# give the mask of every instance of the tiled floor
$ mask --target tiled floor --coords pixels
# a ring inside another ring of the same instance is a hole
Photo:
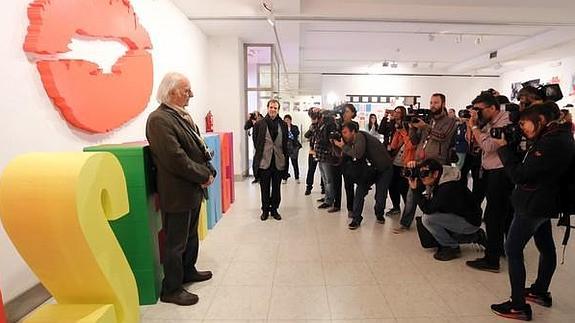
[[[509,293],[505,262],[502,273],[496,274],[473,271],[465,266],[464,261],[482,255],[478,250],[470,246],[463,246],[463,258],[445,263],[436,262],[432,257],[433,252],[421,249],[415,230],[396,236],[390,231],[399,219],[391,218],[383,225],[374,222],[372,195],[366,199],[365,219],[358,231],[348,231],[346,213],[332,214],[317,209],[318,189],[310,196],[304,197],[304,184],[296,184],[293,180],[282,186],[283,201],[280,211],[284,219],[279,222],[272,219],[262,223],[259,218],[259,187],[247,181],[236,184],[236,201],[232,208],[202,242],[198,269],[214,271],[214,279],[208,282],[192,285],[189,289],[200,296],[200,303],[190,308],[161,303],[142,308],[143,322],[151,323],[234,322],[374,322],[498,322],[503,320],[490,313],[489,305],[506,299]],[[551,310],[534,305],[535,322],[575,322],[575,241],[568,246],[566,264],[559,265],[552,286],[554,305]],[[537,254],[531,242],[526,253],[529,279],[534,278],[537,262]],[[558,246],[563,234],[563,229],[556,229],[555,236]]]

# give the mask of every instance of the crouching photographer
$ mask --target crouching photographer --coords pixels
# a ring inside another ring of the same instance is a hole
[[[364,131],[359,131],[359,125],[354,122],[346,122],[342,127],[342,140],[333,140],[334,145],[341,148],[344,154],[351,158],[343,166],[345,175],[357,184],[353,204],[353,220],[349,225],[349,229],[354,230],[359,227],[363,219],[362,215],[365,197],[369,191],[370,187],[374,184],[376,185],[375,198],[375,213],[378,223],[384,224],[385,220],[384,217],[386,202],[388,188],[393,174],[392,162],[385,145],[377,138]]]
[[[490,307],[496,314],[509,318],[531,321],[532,315],[531,307],[525,301],[532,302],[547,307],[553,305],[549,288],[556,266],[556,253],[550,219],[556,217],[561,209],[560,196],[562,179],[569,176],[569,172],[574,172],[569,167],[575,155],[575,142],[568,126],[559,123],[559,108],[554,102],[547,102],[526,108],[520,115],[520,126],[525,136],[532,144],[523,158],[519,157],[503,138],[496,142],[500,147],[498,153],[504,165],[506,172],[515,185],[511,198],[515,212],[507,238],[505,248],[508,259],[509,274],[511,286],[511,300],[500,304],[495,304]],[[535,244],[540,254],[537,279],[530,287],[525,288],[526,278],[523,251],[530,238],[535,239]]]
[[[482,210],[474,198],[470,190],[459,182],[460,172],[456,167],[444,166],[435,159],[426,159],[417,166],[412,161],[404,171],[417,204],[423,212],[422,222],[424,226],[431,234],[438,244],[438,248],[433,258],[440,261],[448,261],[460,257],[460,242],[484,244],[486,239],[484,231],[480,229]],[[427,194],[423,195],[424,190]]]

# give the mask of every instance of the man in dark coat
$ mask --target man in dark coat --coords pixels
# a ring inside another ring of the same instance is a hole
[[[213,183],[216,173],[210,162],[211,157],[199,132],[198,128],[185,108],[193,94],[186,76],[176,73],[169,73],[164,78],[158,89],[158,100],[161,104],[158,109],[150,114],[146,127],[146,136],[149,142],[154,162],[157,168],[157,183],[162,213],[163,229],[166,235],[163,253],[164,279],[162,285],[161,301],[181,305],[192,305],[198,302],[198,296],[186,291],[182,285],[211,279],[213,273],[197,271],[195,266],[199,249],[198,226],[201,203],[207,195],[207,187]]]
[[[287,179],[288,153],[287,145],[288,137],[288,132],[287,125],[278,115],[280,105],[279,101],[273,99],[267,102],[268,113],[265,118],[257,122],[254,126],[253,134],[255,139],[255,153],[253,165],[253,171],[255,176],[259,181],[261,190],[262,210],[261,221],[267,220],[270,214],[277,220],[282,220],[278,210],[281,200],[281,179]]]

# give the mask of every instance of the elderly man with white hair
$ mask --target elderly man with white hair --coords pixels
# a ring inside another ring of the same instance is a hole
[[[185,290],[184,285],[211,279],[212,272],[199,272],[195,267],[199,248],[198,226],[200,209],[203,198],[207,196],[207,187],[213,183],[216,172],[210,162],[211,156],[206,147],[198,128],[185,108],[193,96],[188,79],[179,73],[168,73],[159,86],[157,97],[160,106],[149,115],[146,127],[146,135],[151,149],[152,157],[157,169],[157,183],[162,213],[163,229],[166,235],[163,253],[164,276],[161,297],[161,301],[181,305],[192,305],[198,302],[199,297]]]

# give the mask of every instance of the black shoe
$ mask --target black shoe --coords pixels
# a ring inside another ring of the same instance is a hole
[[[311,188],[307,188],[305,192],[305,196],[309,196],[311,193]]]
[[[321,202],[321,203],[325,202],[325,198],[321,198],[316,200],[318,201],[316,202]]]
[[[382,224],[386,223],[385,222],[385,219],[383,215],[378,215],[380,216],[376,216],[376,219],[377,223]]]
[[[334,207],[336,206],[330,208],[330,210],[329,208],[327,212],[330,213],[335,213],[340,212],[341,209],[338,207]]]
[[[433,257],[437,260],[442,261],[449,261],[460,257],[461,255],[461,251],[459,247],[439,247],[437,251],[434,255]]]
[[[325,189],[322,188],[321,190],[321,194],[324,195],[325,193]]]
[[[348,228],[351,230],[355,230],[359,228],[360,226],[360,222],[362,221],[358,221],[354,220],[348,225]]]
[[[269,212],[263,212],[260,218],[261,220],[262,221],[266,221],[269,217]]]
[[[509,301],[499,304],[495,304],[491,305],[491,310],[496,314],[503,317],[507,318],[520,320],[527,321],[532,321],[532,312],[531,308],[529,304],[525,304],[524,306],[518,307],[514,306],[511,301]]]
[[[276,220],[278,220],[278,221],[282,219],[280,214],[276,211],[278,210],[275,210],[271,212],[271,216]]]
[[[532,288],[531,287],[529,288],[525,288],[525,298],[527,302],[538,304],[538,305],[546,307],[551,307],[552,305],[552,300],[551,293],[547,292],[544,293],[534,292]]]
[[[499,263],[491,263],[484,257],[485,258],[480,258],[470,261],[466,261],[466,265],[470,267],[478,270],[491,272],[495,273],[499,273],[500,269],[500,267]]]
[[[259,181],[257,178],[255,179],[250,183],[254,184],[259,183]]]
[[[400,209],[398,208],[393,208],[389,210],[385,215],[389,217],[394,217],[392,216],[400,215],[401,213]]]
[[[201,282],[206,281],[211,279],[213,275],[211,271],[197,271],[194,275],[187,277],[184,278],[184,280],[183,285],[188,284],[196,282]]]
[[[197,295],[190,293],[183,289],[172,294],[166,295],[161,295],[160,300],[165,303],[171,303],[182,306],[189,306],[198,303],[199,299]]]
[[[324,202],[325,203],[323,203],[317,207],[319,208],[317,209],[326,209],[331,207],[331,205]]]

